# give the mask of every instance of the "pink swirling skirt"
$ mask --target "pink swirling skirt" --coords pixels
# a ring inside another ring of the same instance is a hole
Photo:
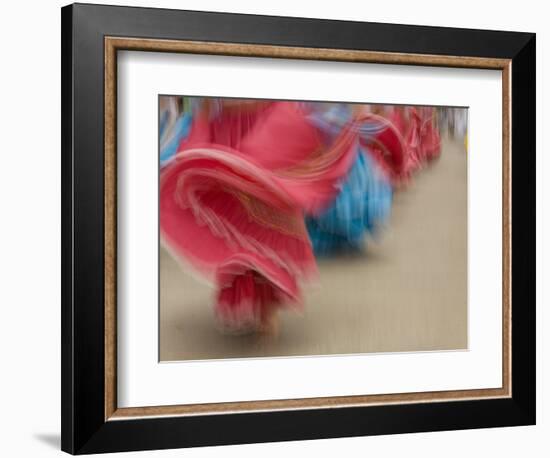
[[[206,113],[199,113],[191,131],[175,158],[161,173],[160,188],[160,224],[162,240],[175,255],[215,285],[217,290],[216,313],[223,324],[231,328],[255,326],[261,323],[268,311],[278,307],[300,305],[300,284],[316,276],[316,265],[303,217],[304,213],[314,214],[325,208],[338,192],[336,185],[351,167],[357,148],[357,136],[352,126],[343,130],[340,136],[328,147],[322,143],[317,131],[308,121],[301,105],[293,102],[272,102],[247,110],[224,110],[212,121]]]

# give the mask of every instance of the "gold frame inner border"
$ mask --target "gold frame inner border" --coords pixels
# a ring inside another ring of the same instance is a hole
[[[149,417],[241,413],[263,411],[308,409],[469,400],[511,397],[511,343],[511,122],[511,60],[503,59],[439,55],[431,55],[279,46],[135,38],[113,37],[104,37],[104,46],[104,232],[104,302],[105,348],[104,411],[106,421],[125,420]],[[503,287],[502,292],[502,387],[498,388],[368,395],[362,395],[272,400],[119,408],[117,404],[117,362],[116,263],[117,229],[116,223],[117,193],[116,157],[117,55],[118,50],[153,52],[167,52],[195,54],[333,61],[473,68],[501,70],[502,74],[502,226],[503,233],[502,256]]]

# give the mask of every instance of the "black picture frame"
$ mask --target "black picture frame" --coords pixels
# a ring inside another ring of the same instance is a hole
[[[62,134],[62,246],[62,450],[76,454],[294,440],[525,425],[535,424],[536,333],[535,326],[535,210],[536,206],[535,185],[535,34],[526,33],[278,17],[80,4],[62,7]],[[104,228],[104,36],[202,41],[436,55],[511,59],[512,230],[512,395],[508,398],[245,413],[105,420]]]

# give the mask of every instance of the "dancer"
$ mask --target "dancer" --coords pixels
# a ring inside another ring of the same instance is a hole
[[[276,311],[285,306],[300,307],[300,283],[316,277],[316,265],[303,214],[315,215],[326,209],[338,192],[338,185],[354,163],[358,146],[358,129],[353,119],[329,145],[324,143],[320,131],[309,121],[307,108],[299,102],[219,100],[207,100],[193,110],[193,121],[189,134],[181,143],[173,160],[162,170],[160,188],[160,223],[162,240],[172,253],[214,284],[217,290],[216,315],[224,328],[233,331],[259,330],[263,332],[276,332]]]

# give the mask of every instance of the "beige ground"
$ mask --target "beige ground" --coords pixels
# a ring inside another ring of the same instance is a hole
[[[283,312],[278,339],[267,339],[254,336],[230,336],[221,334],[215,326],[211,305],[212,291],[183,272],[167,252],[162,250],[160,260],[160,357],[162,361],[172,360],[355,353],[376,352],[462,349],[467,347],[467,170],[466,155],[460,142],[444,141],[441,159],[416,175],[411,185],[405,191],[395,193],[391,221],[377,241],[368,243],[365,252],[352,257],[319,260],[320,286],[306,292],[306,306],[303,314]]]

